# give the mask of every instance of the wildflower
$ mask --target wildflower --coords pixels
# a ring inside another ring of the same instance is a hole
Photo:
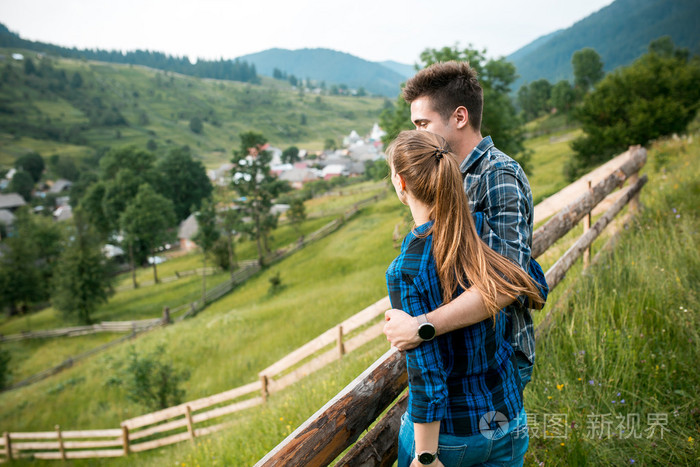
[[[594,380],[590,380],[588,381],[590,385],[595,385],[595,384]]]
[[[617,402],[614,400],[612,400],[612,403],[614,404]]]
[[[635,462],[635,460],[634,459],[630,459],[630,464],[634,464]]]
[[[582,378],[580,377],[579,376],[578,381],[582,381]]]
[[[559,444],[562,446],[565,446],[565,443],[563,442]]]
[[[625,399],[621,399],[620,403],[623,404],[625,403]]]
[[[688,440],[688,442],[692,444],[693,444],[694,440],[691,435],[690,437],[689,435]]]
[[[547,397],[549,401],[550,400],[552,399],[552,396],[549,396]]]
[[[617,396],[620,396],[622,394],[619,392],[618,391]]]
[[[280,417],[279,420],[282,421],[285,419],[282,417]]]
[[[564,388],[564,384],[563,383],[561,384],[556,385],[556,388],[560,391]]]

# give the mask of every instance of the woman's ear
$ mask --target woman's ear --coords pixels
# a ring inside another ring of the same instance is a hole
[[[404,177],[400,174],[397,173],[396,175],[398,178],[401,191],[405,191],[406,189],[406,185]]]

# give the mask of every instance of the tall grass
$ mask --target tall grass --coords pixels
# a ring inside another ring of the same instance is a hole
[[[650,160],[647,166],[651,182],[642,192],[643,211],[622,235],[612,252],[582,275],[566,298],[555,305],[556,319],[545,336],[538,341],[535,374],[525,393],[526,408],[531,415],[531,445],[526,457],[528,465],[697,465],[700,458],[696,440],[700,432],[700,406],[697,392],[700,382],[698,371],[700,315],[700,220],[698,209],[700,202],[700,145],[670,140],[656,145],[650,152]]]

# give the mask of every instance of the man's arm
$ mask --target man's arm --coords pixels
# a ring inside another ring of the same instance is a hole
[[[489,314],[483,304],[480,291],[472,286],[451,302],[426,314],[427,320],[435,326],[436,334],[440,335],[475,324],[489,318]],[[385,319],[384,332],[391,345],[401,350],[413,349],[423,341],[418,336],[418,329],[419,323],[417,319],[398,309],[391,309],[385,312]],[[498,304],[501,309],[514,301],[509,296],[499,295]]]

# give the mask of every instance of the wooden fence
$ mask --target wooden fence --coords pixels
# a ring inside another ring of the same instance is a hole
[[[399,351],[391,349],[257,463],[255,467],[286,465],[292,458],[295,465],[324,466],[336,460],[347,448],[352,447],[336,464],[342,466],[391,466],[397,457],[399,420],[406,407],[406,396],[398,398],[407,386],[405,359]],[[646,176],[639,178],[637,174],[646,161],[646,149],[637,146],[629,149],[621,158],[625,161],[607,176],[553,216],[533,234],[532,256],[536,258],[567,233],[599,203],[626,180],[631,181],[607,212],[576,241],[545,274],[551,290],[560,283],[568,269],[590,246],[592,242],[631,199],[632,211],[638,207],[637,196],[646,181]],[[376,418],[399,399],[378,422]],[[360,441],[356,442],[360,435],[377,421]],[[539,332],[550,316],[545,316],[545,321],[537,327]]]
[[[215,432],[228,426],[228,422],[211,423],[217,418],[264,403],[271,394],[281,390],[377,337],[382,332],[384,311],[389,307],[389,300],[385,297],[324,333],[260,372],[260,380],[228,391],[123,421],[117,429],[64,431],[57,425],[54,431],[40,432],[6,432],[0,440],[0,462],[19,458],[56,459],[73,459],[123,456],[176,443]]]

